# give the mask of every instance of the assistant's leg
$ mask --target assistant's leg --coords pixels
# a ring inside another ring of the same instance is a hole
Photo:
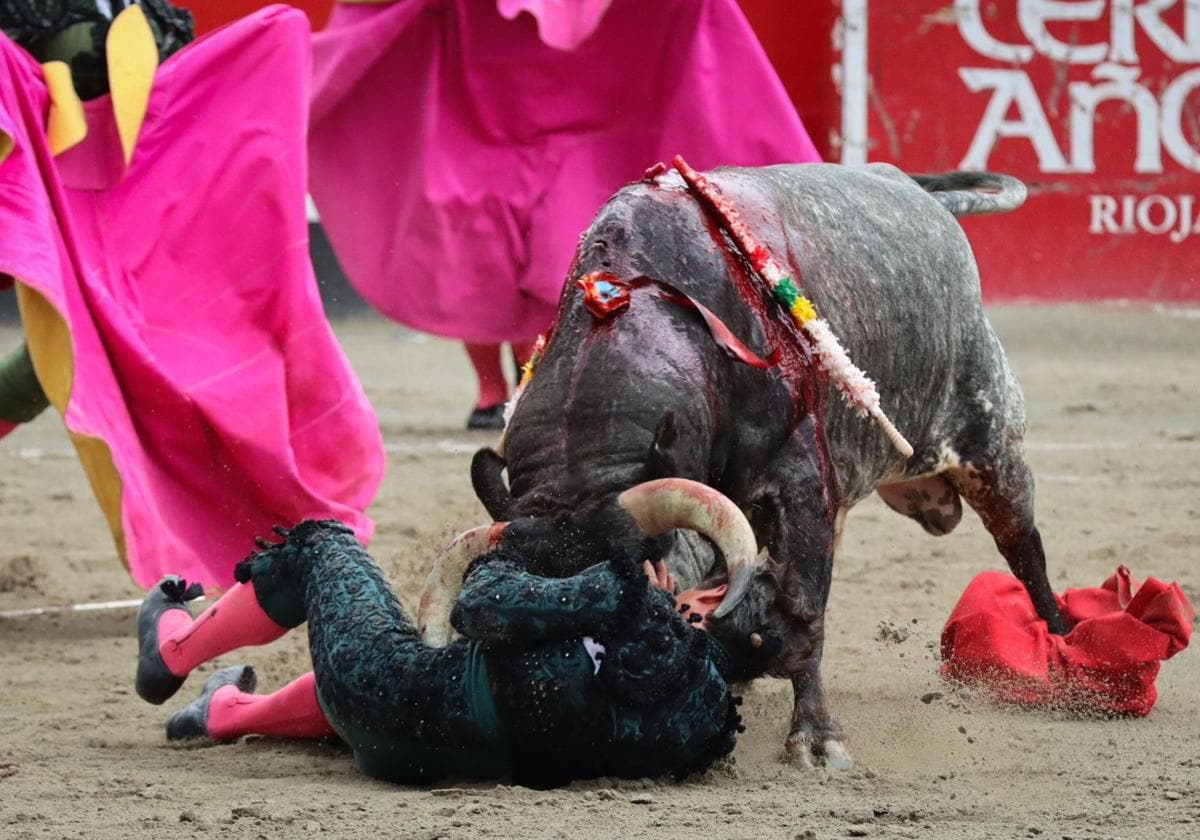
[[[0,359],[0,437],[17,425],[33,420],[50,404],[36,376],[27,345],[23,342],[17,349]]]
[[[501,347],[497,344],[488,344],[464,342],[464,347],[478,379],[478,398],[475,407],[467,421],[468,429],[496,429],[503,428],[503,408],[508,396],[508,385],[504,375],[501,360]]]

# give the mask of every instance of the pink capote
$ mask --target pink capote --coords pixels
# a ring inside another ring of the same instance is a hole
[[[384,459],[378,423],[323,314],[308,255],[304,203],[310,36],[304,14],[278,5],[218,30],[171,57],[160,67],[131,164],[124,172],[108,96],[85,104],[90,132],[82,144],[52,159],[43,135],[48,100],[39,65],[12,42],[0,35],[0,129],[14,139],[14,149],[0,165],[0,271],[11,274],[49,300],[70,327],[75,377],[64,421],[72,433],[104,440],[122,481],[121,516],[131,574],[144,587],[168,571],[218,587],[233,583],[233,566],[272,525],[312,517],[343,519],[365,540],[374,527],[364,513],[382,478]]]
[[[819,160],[815,149],[735,0],[579,0],[399,0],[391,5],[337,5],[327,28],[314,37],[314,98],[310,137],[310,188],[335,249],[358,292],[390,318],[424,331],[474,342],[527,341],[548,327],[579,236],[608,196],[653,164],[681,152],[697,168]]]
[[[496,0],[499,13],[507,20],[512,20],[523,12],[531,14],[537,23],[540,40],[549,46],[561,50],[572,50],[593,34],[613,0]]]

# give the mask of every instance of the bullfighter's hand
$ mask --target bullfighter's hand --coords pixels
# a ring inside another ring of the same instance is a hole
[[[643,569],[652,585],[673,595],[676,591],[676,581],[667,568],[664,562],[660,560],[652,564],[649,560],[643,562]]]
[[[707,629],[707,623],[711,614],[720,604],[727,590],[727,584],[722,584],[716,587],[708,589],[691,589],[676,596],[676,600],[680,611],[688,621],[701,629]]]

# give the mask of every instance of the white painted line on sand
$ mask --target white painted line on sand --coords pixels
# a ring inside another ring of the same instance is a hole
[[[481,442],[477,442],[449,439],[436,440],[438,441],[402,442],[385,443],[385,452],[399,454],[414,454],[418,455],[431,454],[459,455],[464,454],[472,454],[484,444]]]
[[[1026,441],[1025,448],[1030,451],[1054,452],[1059,451],[1102,451],[1149,450],[1159,451],[1170,450],[1200,450],[1200,440],[1163,441],[1101,440],[1099,441]]]
[[[141,599],[123,600],[40,607],[0,611],[0,619],[11,619],[44,615],[133,608],[141,604]]]
[[[393,454],[416,455],[453,455],[472,454],[482,446],[487,444],[485,440],[476,441],[449,439],[440,439],[432,441],[396,441],[385,443],[385,451]],[[66,448],[47,449],[35,447],[26,447],[10,451],[18,460],[35,461],[46,458],[74,456],[74,450]]]
[[[127,609],[134,609],[141,605],[143,599],[129,599],[98,602],[93,602],[65,605],[57,605],[0,611],[0,620],[60,614]],[[202,597],[189,602],[196,604],[204,602],[206,598]]]
[[[1179,306],[1173,306],[1157,304],[1153,307],[1153,311],[1157,314],[1171,318],[1187,320],[1200,320],[1200,308]]]
[[[1175,450],[1189,451],[1200,450],[1200,440],[1154,441],[1119,440],[1069,441],[1027,441],[1025,445],[1026,450],[1043,452],[1152,450],[1156,451]],[[450,455],[471,454],[485,443],[452,439],[442,439],[435,441],[407,442],[393,442],[385,444],[385,450],[390,453],[403,454],[445,454]]]
[[[1093,474],[1089,475],[1079,475],[1055,473],[1035,472],[1034,477],[1036,483],[1059,483],[1075,485],[1110,485],[1117,483],[1111,478],[1106,476]]]

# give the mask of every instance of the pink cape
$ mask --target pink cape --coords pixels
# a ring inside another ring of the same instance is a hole
[[[943,677],[982,687],[999,700],[1016,704],[1142,716],[1149,714],[1157,699],[1155,680],[1162,662],[1188,646],[1195,616],[1193,606],[1179,587],[1150,577],[1140,587],[1123,565],[1099,588],[1069,590],[1057,601],[1072,629],[1065,636],[1050,635],[1046,623],[1038,617],[1026,590],[1013,576],[998,572],[981,573],[971,582],[948,620],[942,635]]]
[[[310,136],[310,188],[336,252],[358,292],[387,316],[422,331],[476,342],[529,341],[549,325],[580,234],[610,194],[657,162],[680,152],[700,170],[724,164],[759,165],[820,159],[786,94],[735,0],[591,0],[572,4],[544,0],[478,0],[401,0],[389,5],[338,4],[327,28],[314,37],[314,97]]]
[[[26,331],[40,378],[60,409],[135,580],[146,587],[170,571],[213,587],[232,584],[234,564],[253,549],[253,537],[306,517],[341,519],[366,540],[374,526],[363,513],[380,483],[385,460],[377,421],[323,314],[307,251],[305,134],[310,58],[307,19],[299,12],[275,6],[204,37],[168,59],[158,71],[130,166],[123,165],[109,96],[84,104],[89,125],[86,140],[54,159],[44,134],[49,100],[41,69],[26,53],[0,34],[0,128],[13,147],[0,166],[0,270],[19,280]],[[53,345],[54,323],[66,325],[65,339]]]

